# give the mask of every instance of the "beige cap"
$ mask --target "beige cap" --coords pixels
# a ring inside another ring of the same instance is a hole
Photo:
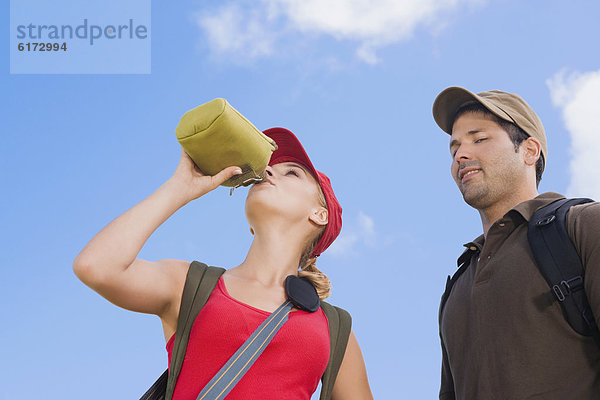
[[[449,87],[441,92],[434,101],[433,108],[433,115],[436,122],[440,128],[448,134],[452,134],[452,126],[454,122],[457,111],[463,106],[469,103],[478,102],[495,115],[502,119],[515,124],[531,137],[537,139],[541,145],[541,151],[543,155],[545,164],[547,157],[547,142],[544,128],[541,121],[530,106],[518,95],[497,90],[486,91],[475,94],[463,88],[457,87]]]

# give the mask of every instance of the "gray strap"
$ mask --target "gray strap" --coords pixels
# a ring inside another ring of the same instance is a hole
[[[267,346],[281,327],[287,320],[290,312],[293,307],[291,301],[287,300],[264,321],[252,334],[202,390],[196,400],[214,400],[223,399],[233,388],[245,374]]]

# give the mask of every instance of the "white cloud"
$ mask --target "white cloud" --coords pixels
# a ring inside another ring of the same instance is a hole
[[[334,256],[347,256],[355,253],[354,248],[358,239],[358,235],[354,233],[342,233],[330,246],[327,250],[325,254],[330,254]]]
[[[553,103],[561,108],[565,125],[571,136],[571,157],[570,170],[571,180],[567,192],[567,196],[582,196],[600,199],[600,163],[597,158],[600,153],[600,70],[586,73],[573,72],[569,73],[565,69],[546,81],[550,91]]]
[[[327,254],[331,254],[334,256],[346,256],[355,255],[356,253],[355,249],[362,246],[375,247],[377,235],[376,235],[374,219],[362,212],[359,212],[355,220],[349,222],[340,235],[334,242],[327,251]]]
[[[374,244],[375,234],[375,225],[373,219],[367,215],[362,212],[359,212],[358,219],[358,224],[362,234],[364,242],[370,245]]]
[[[238,6],[226,5],[207,16],[199,17],[199,24],[206,33],[211,46],[221,53],[237,51],[248,46],[256,51],[251,52],[255,57],[270,55],[273,49],[274,38],[286,34],[297,32],[309,35],[327,35],[339,40],[349,40],[357,43],[356,56],[370,65],[379,62],[376,51],[385,46],[409,39],[418,27],[423,27],[436,34],[446,23],[448,13],[464,6],[483,3],[488,0],[262,0],[253,2],[243,11]]]
[[[274,38],[273,33],[264,28],[266,24],[262,20],[257,12],[251,12],[248,14],[237,5],[233,4],[224,6],[215,12],[208,14],[201,14],[196,16],[196,20],[198,24],[206,33],[209,45],[214,52],[220,54],[227,53],[235,56],[236,60],[244,63],[244,59],[252,59],[270,55],[273,51]]]

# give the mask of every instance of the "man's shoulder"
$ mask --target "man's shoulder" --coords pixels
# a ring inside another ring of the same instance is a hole
[[[566,216],[566,224],[569,236],[578,248],[583,240],[587,242],[591,240],[597,243],[597,240],[600,240],[600,202],[596,201],[572,206]]]
[[[570,225],[578,224],[591,225],[600,221],[600,202],[596,201],[580,204],[572,206],[567,214],[567,224]]]
[[[569,230],[576,224],[582,222],[587,226],[598,221],[600,217],[600,202],[593,201],[588,203],[577,204],[570,207],[566,216],[566,224],[569,228]],[[532,203],[537,201],[534,211],[538,210],[553,203],[557,200],[563,199],[568,200],[569,198],[565,199],[565,196],[554,192],[547,192],[539,195],[530,201]],[[585,197],[573,197],[569,199],[578,199],[576,198],[588,199]],[[591,219],[590,222],[586,222],[587,217]]]

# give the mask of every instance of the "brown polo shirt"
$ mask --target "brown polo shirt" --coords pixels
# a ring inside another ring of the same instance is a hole
[[[492,225],[485,240],[483,235],[465,245],[476,250],[467,269],[456,282],[440,317],[440,332],[443,354],[440,399],[491,400],[542,399],[579,400],[600,399],[600,349],[592,339],[578,334],[567,323],[546,282],[535,264],[527,239],[527,222],[538,209],[564,196],[554,193],[545,193],[531,200],[519,204]],[[589,203],[572,207],[567,216],[567,228],[586,269],[585,288],[591,307],[600,326],[600,307],[600,203]]]

